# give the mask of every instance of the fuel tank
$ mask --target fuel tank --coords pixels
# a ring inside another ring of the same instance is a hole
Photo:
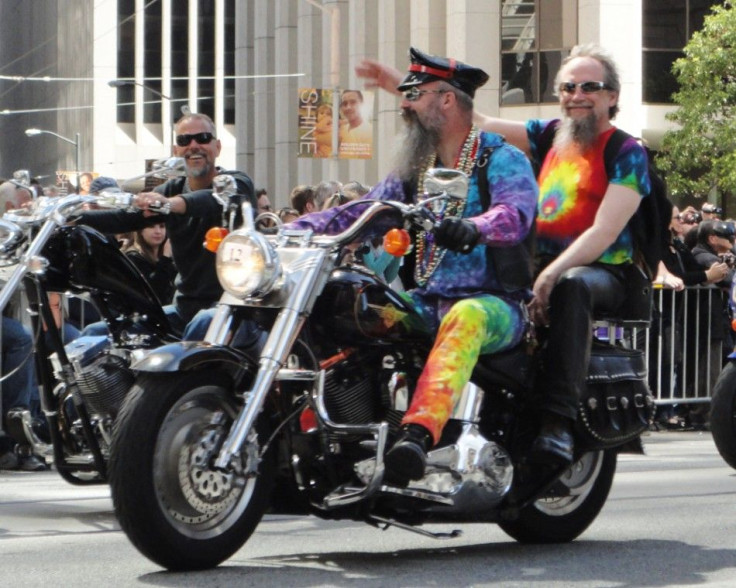
[[[50,291],[93,292],[103,297],[106,303],[113,312],[124,314],[136,313],[142,315],[146,315],[161,325],[168,325],[159,301],[151,287],[136,267],[120,249],[116,241],[112,238],[84,225],[61,227],[47,243],[42,254],[49,262],[45,282],[46,288]]]
[[[399,343],[426,342],[431,339],[430,329],[408,301],[391,289],[370,272],[354,266],[345,266],[334,269],[315,306],[312,317],[314,333],[339,346],[376,345]]]

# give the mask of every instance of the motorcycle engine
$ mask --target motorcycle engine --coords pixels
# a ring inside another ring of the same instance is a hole
[[[411,381],[415,378],[415,369],[401,354],[395,353],[388,354],[372,351],[365,353],[352,355],[336,365],[326,373],[324,389],[325,404],[331,419],[337,423],[360,424],[387,421],[393,428],[398,426],[410,400]]]
[[[128,367],[129,363],[128,359],[114,352],[110,339],[105,336],[89,336],[78,338],[65,346],[66,353],[73,367],[80,390],[90,413],[116,415],[128,391],[133,384],[134,376]],[[50,357],[57,374],[62,370],[55,353]]]
[[[376,370],[371,368],[376,361],[369,356],[363,357],[352,355],[327,371],[324,386],[324,395],[326,408],[331,419],[338,423],[363,424],[377,421],[379,413],[379,397],[376,393],[377,385]]]

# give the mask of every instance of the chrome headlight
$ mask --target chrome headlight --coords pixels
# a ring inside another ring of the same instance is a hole
[[[218,278],[225,291],[238,298],[263,295],[269,292],[281,274],[281,269],[278,257],[271,245],[263,235],[255,231],[244,229],[229,234],[222,242],[217,251],[216,266]]]

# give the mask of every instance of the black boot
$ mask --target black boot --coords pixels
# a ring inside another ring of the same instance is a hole
[[[570,465],[573,460],[573,449],[572,422],[567,418],[551,413],[545,413],[539,433],[532,445],[529,457],[530,462],[561,466]]]
[[[415,424],[406,424],[401,427],[399,437],[385,457],[386,477],[387,481],[405,485],[410,480],[418,480],[423,477],[426,464],[426,453],[432,445],[432,437],[430,433],[425,427]]]

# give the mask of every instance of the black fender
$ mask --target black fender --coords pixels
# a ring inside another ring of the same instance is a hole
[[[215,364],[232,374],[242,371],[257,371],[257,365],[253,358],[231,347],[218,345],[197,341],[181,341],[162,346],[144,354],[133,362],[131,369],[138,372],[158,373],[195,371]]]

